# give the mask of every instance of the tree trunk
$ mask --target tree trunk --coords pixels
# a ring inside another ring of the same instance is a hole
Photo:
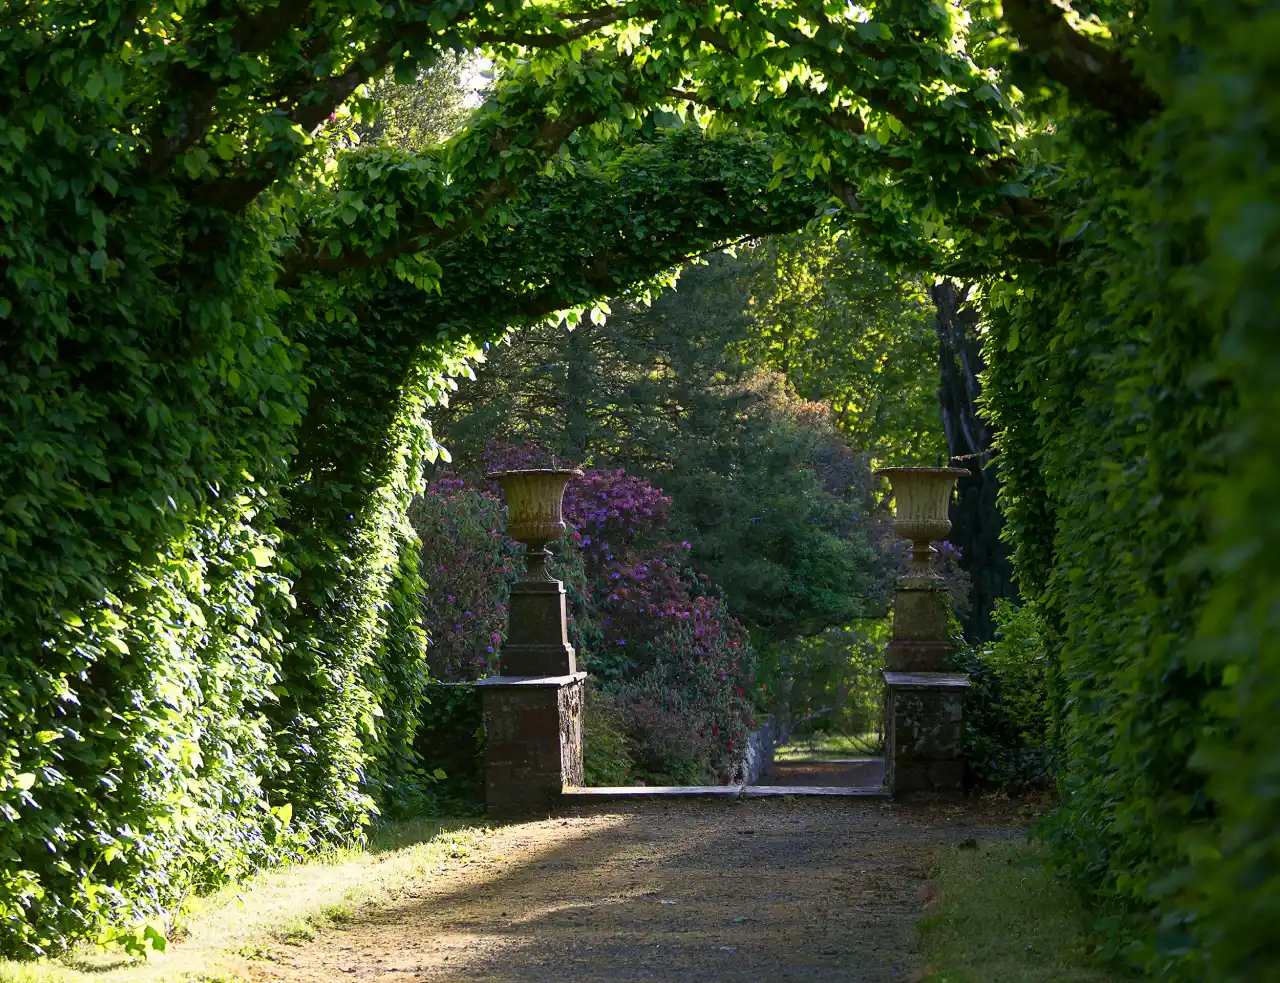
[[[936,314],[935,326],[939,344],[939,402],[949,454],[953,466],[967,468],[972,474],[958,481],[958,493],[949,509],[952,527],[948,540],[960,553],[959,565],[972,579],[971,607],[961,621],[967,640],[974,645],[994,638],[992,612],[998,597],[1016,597],[1007,549],[1000,536],[1003,521],[997,507],[998,482],[991,447],[991,434],[985,420],[979,415],[977,401],[981,391],[979,374],[985,367],[977,327],[979,314],[968,302],[973,286],[946,279],[931,288]]]
[[[566,372],[563,399],[565,438],[564,452],[575,466],[587,460],[592,431],[591,404],[594,393],[592,339],[597,327],[584,319],[568,336],[564,350]]]

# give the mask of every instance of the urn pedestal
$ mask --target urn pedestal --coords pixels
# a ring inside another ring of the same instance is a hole
[[[961,749],[963,733],[963,695],[969,684],[967,677],[949,671],[954,648],[949,631],[949,602],[945,582],[931,567],[937,552],[931,544],[949,532],[948,503],[956,478],[969,474],[961,468],[889,468],[875,472],[890,479],[896,504],[894,525],[896,533],[912,542],[909,573],[899,580],[895,595],[892,639],[886,648],[884,678],[886,689],[884,714],[886,749],[886,787],[895,794],[957,790],[963,786],[964,766]]]
[[[485,731],[486,800],[489,813],[505,817],[535,814],[551,807],[566,785],[582,785],[582,732],[585,674],[576,671],[576,653],[568,641],[565,587],[546,570],[551,555],[546,545],[559,539],[566,529],[562,514],[563,491],[568,481],[583,472],[569,469],[529,469],[490,473],[488,477],[501,485],[508,509],[508,534],[526,545],[526,575],[513,585],[508,605],[507,637],[501,651],[501,674],[480,681]]]
[[[554,807],[565,787],[583,785],[582,729],[585,694],[585,672],[564,675],[522,677],[502,675],[476,681],[480,692],[485,733],[485,792],[487,813],[505,818],[543,814]]]
[[[963,758],[964,696],[971,683],[963,674],[934,672],[904,673],[886,671],[885,735],[885,786],[895,795],[956,790],[963,786],[965,764]]]

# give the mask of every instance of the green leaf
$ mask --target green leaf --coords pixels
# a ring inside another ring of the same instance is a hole
[[[149,944],[151,948],[158,952],[164,952],[167,947],[167,939],[163,933],[154,925],[148,924],[144,930],[143,937]]]

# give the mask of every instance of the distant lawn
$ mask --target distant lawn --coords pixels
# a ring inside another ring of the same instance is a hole
[[[928,903],[920,926],[922,954],[926,983],[1117,983],[1135,978],[1122,970],[1097,964],[1091,956],[1092,946],[1084,929],[1085,916],[1078,899],[1044,872],[1041,848],[1022,842],[984,841],[974,849],[950,847],[941,854],[933,881],[940,893]]]
[[[21,963],[0,959],[0,983],[176,983],[182,981],[225,983],[246,979],[249,959],[268,957],[276,946],[310,938],[319,930],[351,917],[357,909],[366,914],[413,877],[428,876],[448,863],[466,857],[485,836],[485,828],[453,823],[411,821],[374,828],[366,848],[335,851],[308,862],[264,871],[244,882],[192,902],[190,912],[180,920],[166,951],[141,960],[86,945],[58,959]]]
[[[810,737],[793,738],[789,743],[777,749],[775,759],[780,761],[810,758],[838,758],[865,757],[881,754],[879,735],[873,731],[859,736],[824,734],[817,734]]]

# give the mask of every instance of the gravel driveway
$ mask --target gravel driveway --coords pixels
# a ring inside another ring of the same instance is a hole
[[[953,805],[904,805],[880,801],[788,798],[731,802],[655,801],[582,807],[557,817],[500,827],[469,861],[423,873],[381,907],[298,945],[278,945],[274,960],[253,963],[258,980],[303,983],[349,979],[382,983],[489,980],[501,983],[613,983],[617,981],[875,983],[910,980],[916,976],[915,929],[933,853],[941,844],[971,838],[1006,838],[1023,835],[1013,810]]]

